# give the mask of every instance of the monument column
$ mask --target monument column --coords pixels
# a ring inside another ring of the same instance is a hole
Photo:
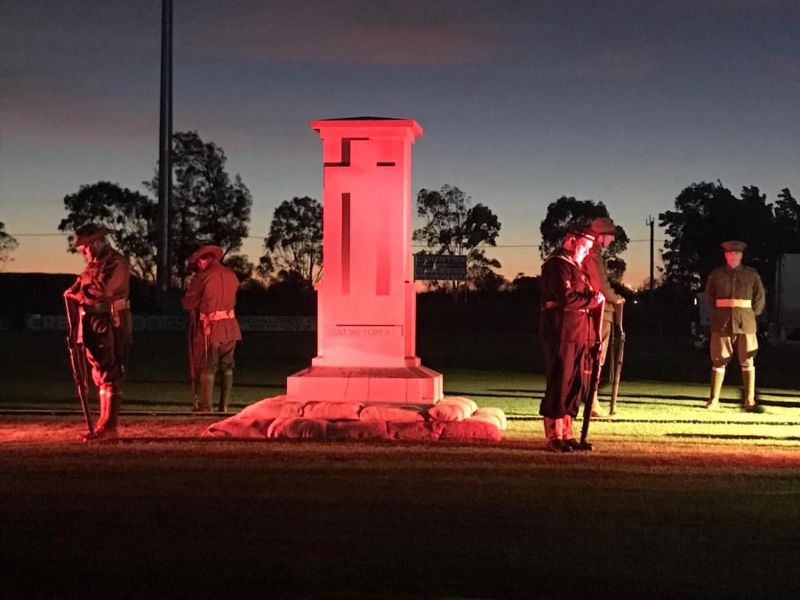
[[[422,133],[421,127],[413,120],[362,117],[313,121],[310,126],[319,132],[323,144],[323,277],[318,285],[318,349],[310,367],[287,378],[287,396],[303,401],[346,401],[419,404],[433,404],[442,397],[442,375],[422,366],[415,352],[416,306],[411,249],[411,146]]]

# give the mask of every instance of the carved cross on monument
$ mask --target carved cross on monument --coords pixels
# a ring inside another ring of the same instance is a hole
[[[305,401],[342,401],[431,404],[442,398],[442,375],[423,366],[415,355],[416,305],[410,244],[412,232],[410,195],[411,189],[411,146],[423,129],[413,120],[362,117],[350,119],[319,120],[310,123],[323,140],[323,277],[318,286],[318,350],[311,367],[287,378],[287,396]]]

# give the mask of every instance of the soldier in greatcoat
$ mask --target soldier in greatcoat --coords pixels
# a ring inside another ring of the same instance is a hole
[[[218,246],[206,245],[198,248],[188,260],[189,264],[195,266],[197,271],[191,280],[185,292],[182,303],[184,309],[190,312],[190,318],[197,318],[194,337],[190,340],[193,369],[199,383],[199,403],[192,409],[198,412],[210,412],[215,381],[219,373],[220,385],[219,412],[227,412],[233,385],[234,355],[236,344],[241,338],[241,331],[235,315],[236,294],[239,286],[239,281],[235,273],[220,262],[224,250]]]
[[[625,298],[616,293],[608,278],[607,267],[602,251],[609,246],[615,239],[615,225],[612,219],[605,217],[600,217],[593,220],[590,226],[597,238],[588,257],[584,262],[584,266],[589,276],[592,287],[602,292],[606,299],[603,317],[600,362],[600,368],[605,364],[615,312],[614,305],[625,303]],[[599,403],[597,390],[595,390],[592,400],[591,417],[607,417],[608,413]]]
[[[590,228],[572,227],[567,233],[562,247],[557,250],[543,263],[541,279],[541,309],[539,335],[545,359],[546,377],[546,388],[539,412],[543,416],[547,450],[569,452],[578,447],[572,431],[572,421],[583,402],[588,401],[591,367],[590,347],[594,340],[591,311],[597,308],[603,300],[602,292],[592,287],[582,265],[595,239],[595,233]]]
[[[74,245],[82,254],[87,264],[72,286],[64,292],[66,297],[80,304],[79,335],[84,346],[87,360],[92,370],[92,379],[98,389],[100,414],[93,433],[85,435],[87,439],[112,437],[117,435],[118,417],[123,398],[123,387],[128,368],[129,347],[132,340],[132,320],[129,301],[130,266],[128,260],[108,243],[105,236],[112,230],[89,223],[77,230]]]
[[[717,409],[726,368],[735,350],[741,367],[743,384],[743,408],[747,411],[756,411],[755,390],[755,357],[758,349],[756,317],[762,313],[766,303],[764,286],[756,270],[742,264],[743,253],[747,246],[746,242],[731,240],[722,243],[726,264],[713,270],[706,281],[705,293],[712,312],[710,330],[711,384],[709,398],[706,404],[706,409]]]

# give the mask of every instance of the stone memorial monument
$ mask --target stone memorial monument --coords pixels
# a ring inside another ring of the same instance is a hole
[[[422,365],[415,353],[416,301],[410,245],[412,234],[411,207],[411,146],[423,130],[415,120],[366,117],[312,121],[311,127],[319,133],[323,143],[323,279],[318,283],[317,352],[309,367],[287,377],[287,401],[345,402],[434,405],[443,395],[442,375]]]

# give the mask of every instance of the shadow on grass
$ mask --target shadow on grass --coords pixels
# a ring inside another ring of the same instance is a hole
[[[800,436],[772,436],[745,434],[714,434],[692,433],[666,433],[664,437],[695,439],[718,439],[741,440],[760,440],[793,442],[800,441]]]

